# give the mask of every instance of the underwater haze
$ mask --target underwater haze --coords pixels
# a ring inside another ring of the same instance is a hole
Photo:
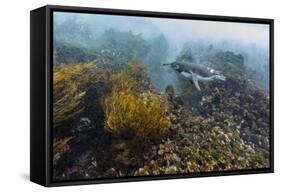
[[[264,169],[270,166],[270,150],[269,69],[270,32],[268,24],[229,22],[163,18],[60,12],[53,12],[53,61],[54,65],[53,86],[53,180],[60,180],[108,178],[131,176],[200,173],[218,171]]]
[[[269,24],[264,24],[225,22],[176,19],[158,18],[121,16],[74,13],[70,13],[54,12],[54,25],[55,27],[54,38],[58,40],[63,40],[67,43],[76,43],[84,47],[89,48],[95,46],[99,46],[99,39],[103,37],[106,31],[113,30],[120,32],[130,32],[134,35],[138,36],[151,44],[159,38],[164,37],[163,41],[166,45],[159,44],[154,46],[159,46],[167,52],[162,57],[163,62],[170,62],[174,60],[186,46],[194,52],[198,52],[202,49],[206,49],[210,46],[214,47],[213,53],[226,50],[231,51],[237,54],[242,54],[244,58],[244,65],[249,69],[250,73],[255,73],[252,78],[264,88],[268,89],[269,83]],[[151,66],[155,65],[154,61],[150,63],[146,62]],[[196,58],[199,63],[201,58]],[[67,27],[63,26],[70,22]],[[170,82],[163,82],[165,85]],[[139,59],[145,60],[145,57]],[[157,50],[149,50],[152,52]]]

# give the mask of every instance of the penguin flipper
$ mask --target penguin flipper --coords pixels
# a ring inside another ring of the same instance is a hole
[[[198,78],[196,74],[192,73],[192,77],[191,75],[192,79],[192,81],[194,85],[198,91],[201,91],[201,87],[200,89]]]

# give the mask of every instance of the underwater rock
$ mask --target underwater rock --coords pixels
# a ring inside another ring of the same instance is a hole
[[[87,133],[92,130],[93,126],[92,127],[91,120],[87,117],[84,117],[80,118],[79,124],[78,124],[76,129],[74,130],[73,131],[73,132],[81,142],[83,142],[87,141],[88,134]]]
[[[234,95],[237,97],[241,96],[240,95],[240,92],[236,92]]]
[[[165,151],[164,148],[165,150],[165,146],[162,144],[159,145],[158,155],[163,155]]]
[[[72,175],[79,172],[81,169],[81,167],[77,166],[73,166],[69,168],[67,168],[66,175]]]
[[[158,150],[158,155],[163,155],[164,154],[164,150],[163,149],[159,149],[161,150]]]
[[[181,160],[181,158],[175,153],[174,152],[172,156],[174,160],[180,162]]]
[[[118,176],[118,174],[116,170],[115,171],[115,167],[114,169],[113,167],[109,169],[105,172],[105,176],[108,177],[114,177]]]
[[[132,162],[129,156],[130,152],[128,149],[125,150],[117,154],[115,158],[115,161],[121,164],[126,165],[130,165]]]
[[[166,167],[165,174],[176,174],[178,170],[176,166],[171,166],[167,168]]]
[[[261,136],[262,135],[245,135],[243,138],[246,142],[251,143],[258,147],[266,149],[269,147],[269,139]]]
[[[141,175],[139,176],[149,175],[148,167],[146,166],[142,167],[144,168],[139,168],[138,171],[136,171],[134,175],[136,176]]]
[[[176,96],[173,100],[175,104],[182,106],[184,105],[184,101],[183,100],[180,96]]]
[[[175,92],[173,86],[172,85],[168,85],[165,90],[167,97],[167,99],[171,101],[172,100],[173,100]]]
[[[228,51],[224,51],[226,52],[220,52],[215,55],[215,57],[219,60],[223,62],[228,62],[236,64],[239,68],[240,67],[244,65],[244,59],[242,55],[240,54],[235,54],[234,52]]]
[[[94,160],[90,163],[95,167],[93,168],[97,168],[98,165],[96,160]]]
[[[126,143],[124,142],[120,142],[122,143],[117,143],[112,145],[112,149],[113,148],[116,150],[122,150],[126,148]]]

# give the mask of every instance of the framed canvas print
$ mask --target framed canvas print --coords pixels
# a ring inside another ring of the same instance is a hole
[[[31,150],[30,175],[31,181],[46,186],[51,186],[181,178],[230,175],[273,172],[273,19],[264,19],[170,13],[57,6],[49,5],[31,11]]]

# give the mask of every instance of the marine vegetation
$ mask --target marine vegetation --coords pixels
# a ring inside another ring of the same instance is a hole
[[[91,69],[95,68],[95,64],[88,63],[90,64],[63,65],[58,66],[54,69],[53,78],[53,108],[54,124],[56,125],[61,122],[71,118],[80,113],[83,109],[83,105],[82,100],[85,95],[87,87],[92,75]]]
[[[141,81],[141,77],[145,74],[145,72],[141,65],[135,61],[129,65],[127,69],[112,77],[113,85],[112,92],[109,96],[105,98],[104,104],[106,117],[106,129],[115,135],[126,139],[130,138],[139,144],[144,143],[152,139],[159,138],[171,128],[171,123],[168,116],[167,116],[165,104],[158,95],[146,90],[140,93],[137,89]]]

